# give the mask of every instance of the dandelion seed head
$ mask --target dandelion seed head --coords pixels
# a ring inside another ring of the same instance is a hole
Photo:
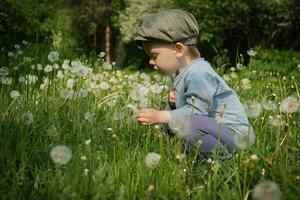
[[[155,84],[150,87],[150,91],[155,94],[160,94],[161,93],[163,88],[161,88],[163,87],[157,84]]]
[[[89,173],[89,169],[86,169],[85,167],[84,172],[84,174],[86,177]]]
[[[235,134],[234,137],[234,142],[236,146],[240,149],[245,149],[249,147],[254,144],[255,139],[255,135],[253,130],[251,126],[249,127],[251,128],[245,127],[240,127],[239,129],[239,133]]]
[[[268,101],[263,101],[262,103],[262,107],[266,110],[276,110],[277,108],[276,102],[275,104],[274,102],[270,100]]]
[[[101,82],[99,86],[100,89],[102,90],[106,90],[110,88],[110,85],[106,82]]]
[[[53,66],[51,65],[46,65],[45,69],[44,67],[44,72],[48,73],[53,71]]]
[[[100,58],[104,58],[105,54],[105,52],[100,52],[100,54],[98,55]]]
[[[255,186],[253,190],[253,198],[259,200],[279,200],[281,197],[281,193],[280,189],[276,183],[272,181],[266,180],[268,181],[264,181]]]
[[[86,98],[88,95],[88,90],[84,88],[81,88],[78,93],[78,97],[82,98]]]
[[[147,165],[149,168],[153,168],[157,167],[160,161],[161,157],[160,155],[154,152],[149,153],[146,157],[145,160],[146,167]]]
[[[154,185],[150,184],[147,189],[146,191],[149,195],[150,192],[151,194],[154,189],[155,188]]]
[[[0,67],[0,76],[7,76],[9,73],[9,69],[6,67]]]
[[[243,104],[243,106],[248,117],[252,117],[254,118],[259,116],[261,112],[262,108],[261,104],[259,102],[248,100],[250,101],[245,101]]]
[[[19,97],[20,95],[20,93],[16,90],[12,90],[10,93],[10,97],[14,99]]]
[[[169,127],[177,136],[185,138],[186,137],[190,135],[191,129],[192,116],[187,116],[185,117],[171,118],[170,122],[168,124]]]
[[[91,139],[89,139],[85,141],[85,143],[88,147],[90,145],[91,141]]]
[[[68,79],[67,82],[67,87],[71,89],[75,86],[76,81],[73,79]]]
[[[28,112],[23,113],[21,117],[22,120],[25,121],[26,124],[32,124],[34,122],[34,118],[32,113],[30,111],[26,111]]]
[[[49,53],[48,56],[48,60],[51,62],[55,62],[59,60],[59,53],[55,51],[53,51]]]
[[[297,112],[298,108],[299,110],[300,104],[297,98],[295,97],[290,96],[286,98],[281,102],[281,107],[280,107],[282,111],[283,112],[288,113],[292,113]]]
[[[224,80],[228,82],[231,80],[230,76],[226,74],[224,74],[223,77]]]
[[[241,88],[246,89],[251,89],[251,81],[247,78],[245,78],[241,80]]]
[[[63,145],[59,145],[57,146],[56,146],[51,150],[50,155],[54,163],[58,164],[63,165],[67,164],[70,160],[71,158],[71,154],[72,156],[70,149],[67,147]]]
[[[256,52],[252,49],[251,49],[247,51],[247,54],[251,57],[256,56],[257,52]]]
[[[96,117],[96,114],[88,111],[88,113],[87,111],[84,115],[84,119],[88,121],[94,121]]]
[[[252,154],[250,157],[250,159],[254,161],[258,161],[258,156],[256,154]]]
[[[12,52],[8,52],[8,57],[14,57],[16,55]]]
[[[269,116],[269,120],[270,124],[274,125],[272,126],[278,126],[276,127],[283,125],[284,123],[281,118],[281,115],[276,115],[275,117],[271,116]]]
[[[1,79],[2,84],[7,85],[11,85],[13,81],[14,80],[10,77],[8,77],[2,76],[4,77],[0,77]]]

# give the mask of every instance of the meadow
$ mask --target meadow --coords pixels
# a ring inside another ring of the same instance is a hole
[[[243,58],[239,56],[239,62],[235,68],[226,69],[222,66],[214,66],[217,71],[238,94],[256,134],[254,144],[249,147],[244,140],[236,140],[239,150],[232,160],[219,161],[218,156],[198,161],[197,156],[201,143],[187,154],[182,147],[181,137],[165,134],[166,127],[161,125],[149,126],[139,125],[135,120],[136,109],[147,107],[162,109],[167,105],[167,92],[172,86],[169,78],[161,76],[155,72],[128,71],[120,70],[114,63],[108,64],[104,62],[104,53],[100,53],[97,60],[93,61],[82,59],[70,59],[62,57],[58,51],[47,52],[47,57],[39,64],[25,52],[29,42],[23,41],[8,52],[9,60],[6,66],[0,66],[0,120],[0,193],[1,199],[210,199],[300,199],[300,120],[299,107],[300,54],[296,52],[270,52],[259,49],[247,51],[251,58],[248,66],[243,66]]]

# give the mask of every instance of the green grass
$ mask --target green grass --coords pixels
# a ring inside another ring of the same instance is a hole
[[[102,73],[102,81],[94,81],[98,84],[104,81],[110,83],[110,88],[106,90],[97,89],[90,91],[87,97],[71,99],[60,98],[59,93],[66,85],[71,73],[62,79],[55,78],[56,72],[45,73],[31,68],[28,62],[20,69],[12,71],[12,67],[21,62],[12,60],[9,65],[13,83],[9,85],[0,84],[0,151],[0,193],[1,199],[227,199],[252,199],[253,188],[259,183],[265,180],[276,182],[282,193],[282,199],[297,199],[300,194],[300,160],[299,111],[288,115],[276,110],[263,110],[258,117],[249,119],[257,135],[254,145],[245,150],[241,150],[233,159],[221,162],[214,158],[212,163],[201,162],[194,159],[197,149],[192,150],[182,161],[175,158],[182,151],[180,138],[165,135],[163,126],[156,127],[152,126],[147,127],[139,125],[132,119],[132,115],[125,105],[138,103],[130,99],[130,93],[137,83],[145,82],[138,73],[132,81],[129,74],[119,71],[103,69],[101,60],[95,64],[86,63],[85,66],[94,66],[93,73]],[[269,70],[271,64],[258,56],[251,62],[251,69],[257,70],[256,74],[246,69],[237,72],[238,76],[228,81],[229,85],[236,90],[242,102],[249,100],[271,100],[277,104],[288,96],[292,95],[300,99],[298,78],[293,80],[292,76],[298,77],[299,71],[277,72],[274,67],[272,76]],[[65,165],[54,164],[50,156],[50,150],[57,145],[66,145],[72,152],[71,160]],[[157,108],[166,103],[166,90],[161,94],[149,94],[150,105]],[[161,155],[159,165],[153,169],[146,166],[145,158],[149,152],[155,152]],[[18,83],[18,77],[33,73],[40,79],[34,84]],[[76,91],[87,86],[92,77],[88,75],[83,77],[76,76]],[[276,127],[270,124],[268,116],[282,115],[283,125]],[[53,80],[46,89],[39,89],[44,76]],[[243,89],[240,82],[244,78],[251,80],[251,89]],[[33,122],[29,123],[22,115],[29,110],[33,116]],[[87,111],[95,113],[95,118],[90,121],[83,119]],[[18,90],[22,95],[14,100],[10,96],[11,90]],[[157,81],[151,76],[152,83],[165,84],[164,79]],[[151,192],[146,191],[151,183],[155,189]],[[252,154],[257,154],[258,160],[249,159]],[[115,83],[109,81],[113,76],[119,81]],[[285,138],[286,134],[290,134],[288,143]],[[80,156],[85,156],[87,160],[82,160]],[[58,61],[61,70],[62,60]],[[90,138],[91,144],[85,144]],[[84,169],[88,169],[88,173],[84,174]],[[108,105],[114,101],[116,105]],[[279,145],[284,138],[283,145]]]

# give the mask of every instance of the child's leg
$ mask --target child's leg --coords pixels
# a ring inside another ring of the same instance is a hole
[[[213,149],[217,147],[218,145],[218,135],[220,132],[220,141],[219,148],[220,146],[220,151],[225,153],[227,158],[231,158],[231,155],[229,151],[236,151],[237,147],[234,143],[234,139],[233,135],[229,129],[223,124],[218,124],[216,120],[212,118],[206,116],[198,115],[194,115],[192,119],[191,126],[190,135],[184,138],[185,141],[188,142],[189,146],[194,146],[199,140],[203,141],[200,147],[200,152],[206,157],[210,155]]]

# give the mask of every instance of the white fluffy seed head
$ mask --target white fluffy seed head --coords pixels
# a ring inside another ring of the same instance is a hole
[[[157,167],[160,161],[161,157],[160,155],[154,152],[152,152],[148,154],[145,159],[145,163],[149,168],[153,168]]]

